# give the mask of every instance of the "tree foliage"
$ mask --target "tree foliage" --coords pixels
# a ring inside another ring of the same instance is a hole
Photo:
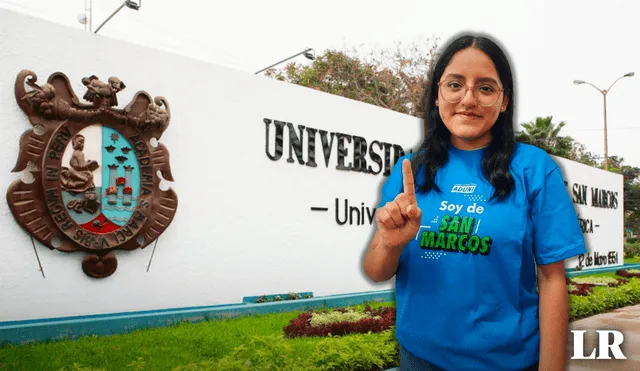
[[[547,117],[538,117],[534,120],[530,122],[521,124],[523,131],[517,133],[517,140],[521,142],[530,144],[538,147],[553,155],[570,158],[573,147],[573,140],[569,137],[563,136],[559,136],[559,131],[567,124],[563,122],[556,124],[553,123],[552,115]]]
[[[395,49],[380,49],[371,51],[365,54],[354,49],[350,51],[326,50],[307,66],[294,63],[290,63],[280,70],[271,69],[266,72],[267,76],[280,80],[381,107],[413,116],[422,117],[423,109],[423,94],[429,69],[436,53],[437,40],[425,39],[406,46],[402,43],[396,43]]]
[[[640,233],[640,168],[623,164],[624,159],[616,156],[611,156],[609,159],[609,171],[623,175],[624,179],[624,190],[623,194],[624,200],[625,224],[625,228],[632,230],[636,234]]]
[[[516,139],[520,142],[530,144],[538,147],[544,150],[549,154],[565,158],[591,166],[599,166],[598,158],[592,153],[586,150],[586,147],[569,136],[561,136],[560,131],[567,124],[563,121],[555,124],[551,115],[546,117],[536,117],[533,121],[521,124],[523,130],[516,133]]]

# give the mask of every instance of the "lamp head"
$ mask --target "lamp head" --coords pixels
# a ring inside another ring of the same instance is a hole
[[[126,6],[131,9],[135,10],[139,10],[140,6],[141,8],[141,0],[140,1],[139,3],[137,3],[134,1],[130,0],[126,0],[125,3]]]
[[[311,60],[315,60],[315,50],[313,49],[309,49],[309,50],[303,53],[303,54],[307,59]]]
[[[573,83],[577,85],[584,84],[585,82],[581,80],[574,80]]]
[[[624,77],[630,77],[634,76],[635,73],[633,72],[631,72],[626,74],[625,73]]]

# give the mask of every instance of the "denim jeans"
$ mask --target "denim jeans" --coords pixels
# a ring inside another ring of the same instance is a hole
[[[400,346],[400,360],[399,371],[448,371],[443,369],[429,363],[419,358],[407,351],[404,347]],[[534,364],[521,370],[513,370],[516,371],[538,371],[538,363]],[[456,371],[454,370],[448,370],[451,371]]]

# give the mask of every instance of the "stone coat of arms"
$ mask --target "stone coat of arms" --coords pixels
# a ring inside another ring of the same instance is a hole
[[[82,269],[88,276],[99,278],[110,276],[117,269],[117,261],[113,251],[117,249],[130,250],[146,247],[160,236],[172,222],[177,209],[177,196],[172,189],[160,190],[160,173],[165,180],[173,181],[168,150],[158,141],[170,122],[170,109],[165,97],[152,98],[145,91],[139,91],[124,109],[118,109],[117,93],[125,88],[124,83],[114,76],[104,82],[93,76],[81,79],[86,91],[83,97],[88,103],[81,103],[72,89],[69,79],[62,73],[51,74],[46,84],[38,85],[36,73],[24,69],[17,77],[15,91],[17,103],[33,126],[22,135],[17,163],[12,172],[19,172],[28,169],[33,176],[34,182],[15,181],[8,187],[7,200],[12,214],[21,227],[47,247],[65,252],[85,252],[82,262]]]

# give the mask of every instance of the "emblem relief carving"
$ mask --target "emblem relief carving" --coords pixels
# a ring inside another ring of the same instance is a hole
[[[15,87],[16,101],[32,125],[20,138],[20,150],[14,172],[31,171],[34,182],[15,181],[7,189],[7,202],[17,223],[32,236],[49,248],[65,252],[83,252],[82,269],[89,277],[100,278],[108,277],[117,270],[117,261],[113,250],[132,250],[146,247],[160,236],[170,225],[175,215],[178,202],[176,193],[171,189],[164,191],[159,188],[162,178],[173,182],[168,149],[162,144],[152,145],[152,139],[159,140],[170,123],[170,106],[164,97],[153,98],[144,91],[137,92],[130,103],[122,109],[118,109],[117,94],[127,87],[116,77],[110,77],[105,83],[95,76],[82,78],[86,91],[82,98],[89,103],[81,103],[72,89],[69,79],[62,73],[53,73],[45,83],[39,86],[35,72],[24,70],[17,75]]]

